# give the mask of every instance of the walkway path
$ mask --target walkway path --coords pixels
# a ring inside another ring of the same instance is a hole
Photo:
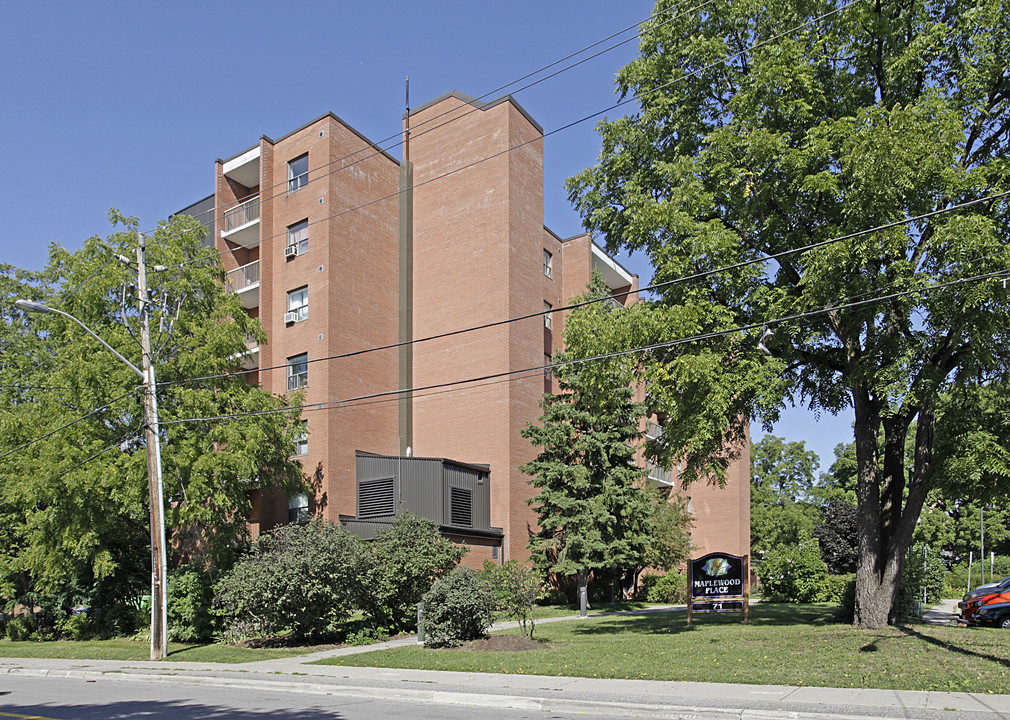
[[[333,695],[337,697],[372,697],[491,707],[517,707],[541,712],[588,713],[622,716],[695,718],[700,720],[733,718],[789,720],[800,718],[952,718],[979,720],[994,718],[1010,720],[1010,696],[958,693],[625,680],[363,668],[306,664],[325,657],[382,650],[417,643],[412,636],[364,647],[334,649],[290,658],[229,665],[211,663],[82,661],[41,659],[0,659],[0,674],[82,678],[120,682],[161,682],[177,684],[211,684],[265,690]],[[949,602],[929,610],[926,621],[948,623],[955,619]],[[636,612],[678,611],[684,607],[669,607]],[[556,622],[578,619],[578,615],[539,621]]]

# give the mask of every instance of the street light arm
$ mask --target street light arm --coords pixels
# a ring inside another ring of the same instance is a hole
[[[23,311],[31,313],[54,313],[65,317],[76,323],[90,335],[94,338],[144,380],[145,374],[81,321],[72,315],[63,311],[48,306],[40,303],[20,299],[15,302],[16,306]]]

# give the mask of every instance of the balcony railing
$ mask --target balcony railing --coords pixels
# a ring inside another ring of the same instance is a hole
[[[226,290],[230,292],[239,292],[247,288],[260,282],[260,266],[259,259],[227,273],[226,282]]]
[[[231,209],[224,212],[224,233],[227,233],[255,221],[259,220],[260,216],[260,198],[257,196]]]
[[[674,486],[674,476],[672,470],[661,467],[651,462],[647,462],[646,465],[649,479],[660,485],[667,486]]]

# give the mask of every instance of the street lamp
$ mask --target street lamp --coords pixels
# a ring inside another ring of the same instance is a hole
[[[167,589],[165,533],[163,506],[163,491],[155,375],[150,350],[148,316],[146,307],[142,307],[142,362],[143,370],[139,369],[72,314],[36,302],[20,299],[15,302],[16,307],[27,313],[47,313],[57,314],[72,320],[100,343],[121,361],[141,377],[145,388],[145,417],[149,479],[151,551],[152,565],[151,592],[151,648],[150,655],[152,660],[162,659],[167,656]]]

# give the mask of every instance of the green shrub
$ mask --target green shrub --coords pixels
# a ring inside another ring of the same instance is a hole
[[[542,606],[555,605],[568,605],[571,601],[563,590],[556,588],[550,588],[545,593],[538,601],[538,604]]]
[[[171,571],[168,580],[167,605],[168,615],[167,619],[169,639],[178,642],[200,642],[210,640],[213,636],[216,618],[211,613],[214,595],[212,578],[209,572],[196,565],[187,565]]]
[[[499,566],[485,560],[481,576],[494,591],[497,597],[497,610],[505,616],[517,622],[523,635],[533,638],[535,623],[535,610],[537,601],[547,593],[546,585],[533,568],[521,564],[514,560],[510,560]]]
[[[795,545],[781,545],[768,550],[758,571],[761,581],[763,599],[772,602],[808,603],[821,601],[823,597],[824,583],[827,576],[827,568],[821,557],[817,540],[807,540]]]
[[[378,534],[368,547],[369,558],[363,581],[366,591],[362,597],[362,607],[370,617],[374,627],[387,629],[392,632],[415,630],[416,626],[416,606],[437,580],[451,572],[468,549],[464,546],[455,544],[441,536],[431,520],[419,518],[409,513],[403,513],[396,516],[391,528]]]
[[[223,638],[233,641],[242,637],[288,632],[295,639],[318,639],[331,636],[358,605],[361,591],[360,581],[367,559],[360,539],[340,526],[317,518],[307,525],[286,525],[259,539],[249,555],[240,559],[233,568],[215,587],[214,604],[225,622]]]
[[[79,612],[81,613],[71,614],[59,623],[57,629],[59,637],[69,640],[77,641],[93,638],[97,633],[96,622],[85,612]]]
[[[488,583],[468,567],[459,567],[447,576],[440,579],[423,597],[423,626],[426,647],[456,647],[467,641],[482,637],[493,622],[494,614],[498,599]]]
[[[921,611],[925,594],[925,606],[936,604],[943,596],[947,571],[942,561],[936,553],[927,553],[924,559],[922,545],[917,545],[910,549],[903,567],[902,577],[895,609],[895,613],[898,619],[910,619],[918,616]]]
[[[843,601],[847,588],[851,585],[854,589],[855,576],[854,572],[849,574],[835,575],[827,575],[822,585],[821,601],[841,603]]]
[[[7,638],[12,641],[25,641],[37,638],[38,626],[38,622],[35,616],[27,613],[15,615],[15,616],[9,619],[6,625]]]
[[[652,574],[641,576],[639,590],[635,597],[649,603],[667,603],[682,604],[687,602],[687,578],[685,573],[677,573],[671,572],[664,575]]]
[[[837,618],[840,622],[851,623],[854,621],[855,606],[855,591],[856,585],[855,574],[851,574],[843,590],[838,609]]]

